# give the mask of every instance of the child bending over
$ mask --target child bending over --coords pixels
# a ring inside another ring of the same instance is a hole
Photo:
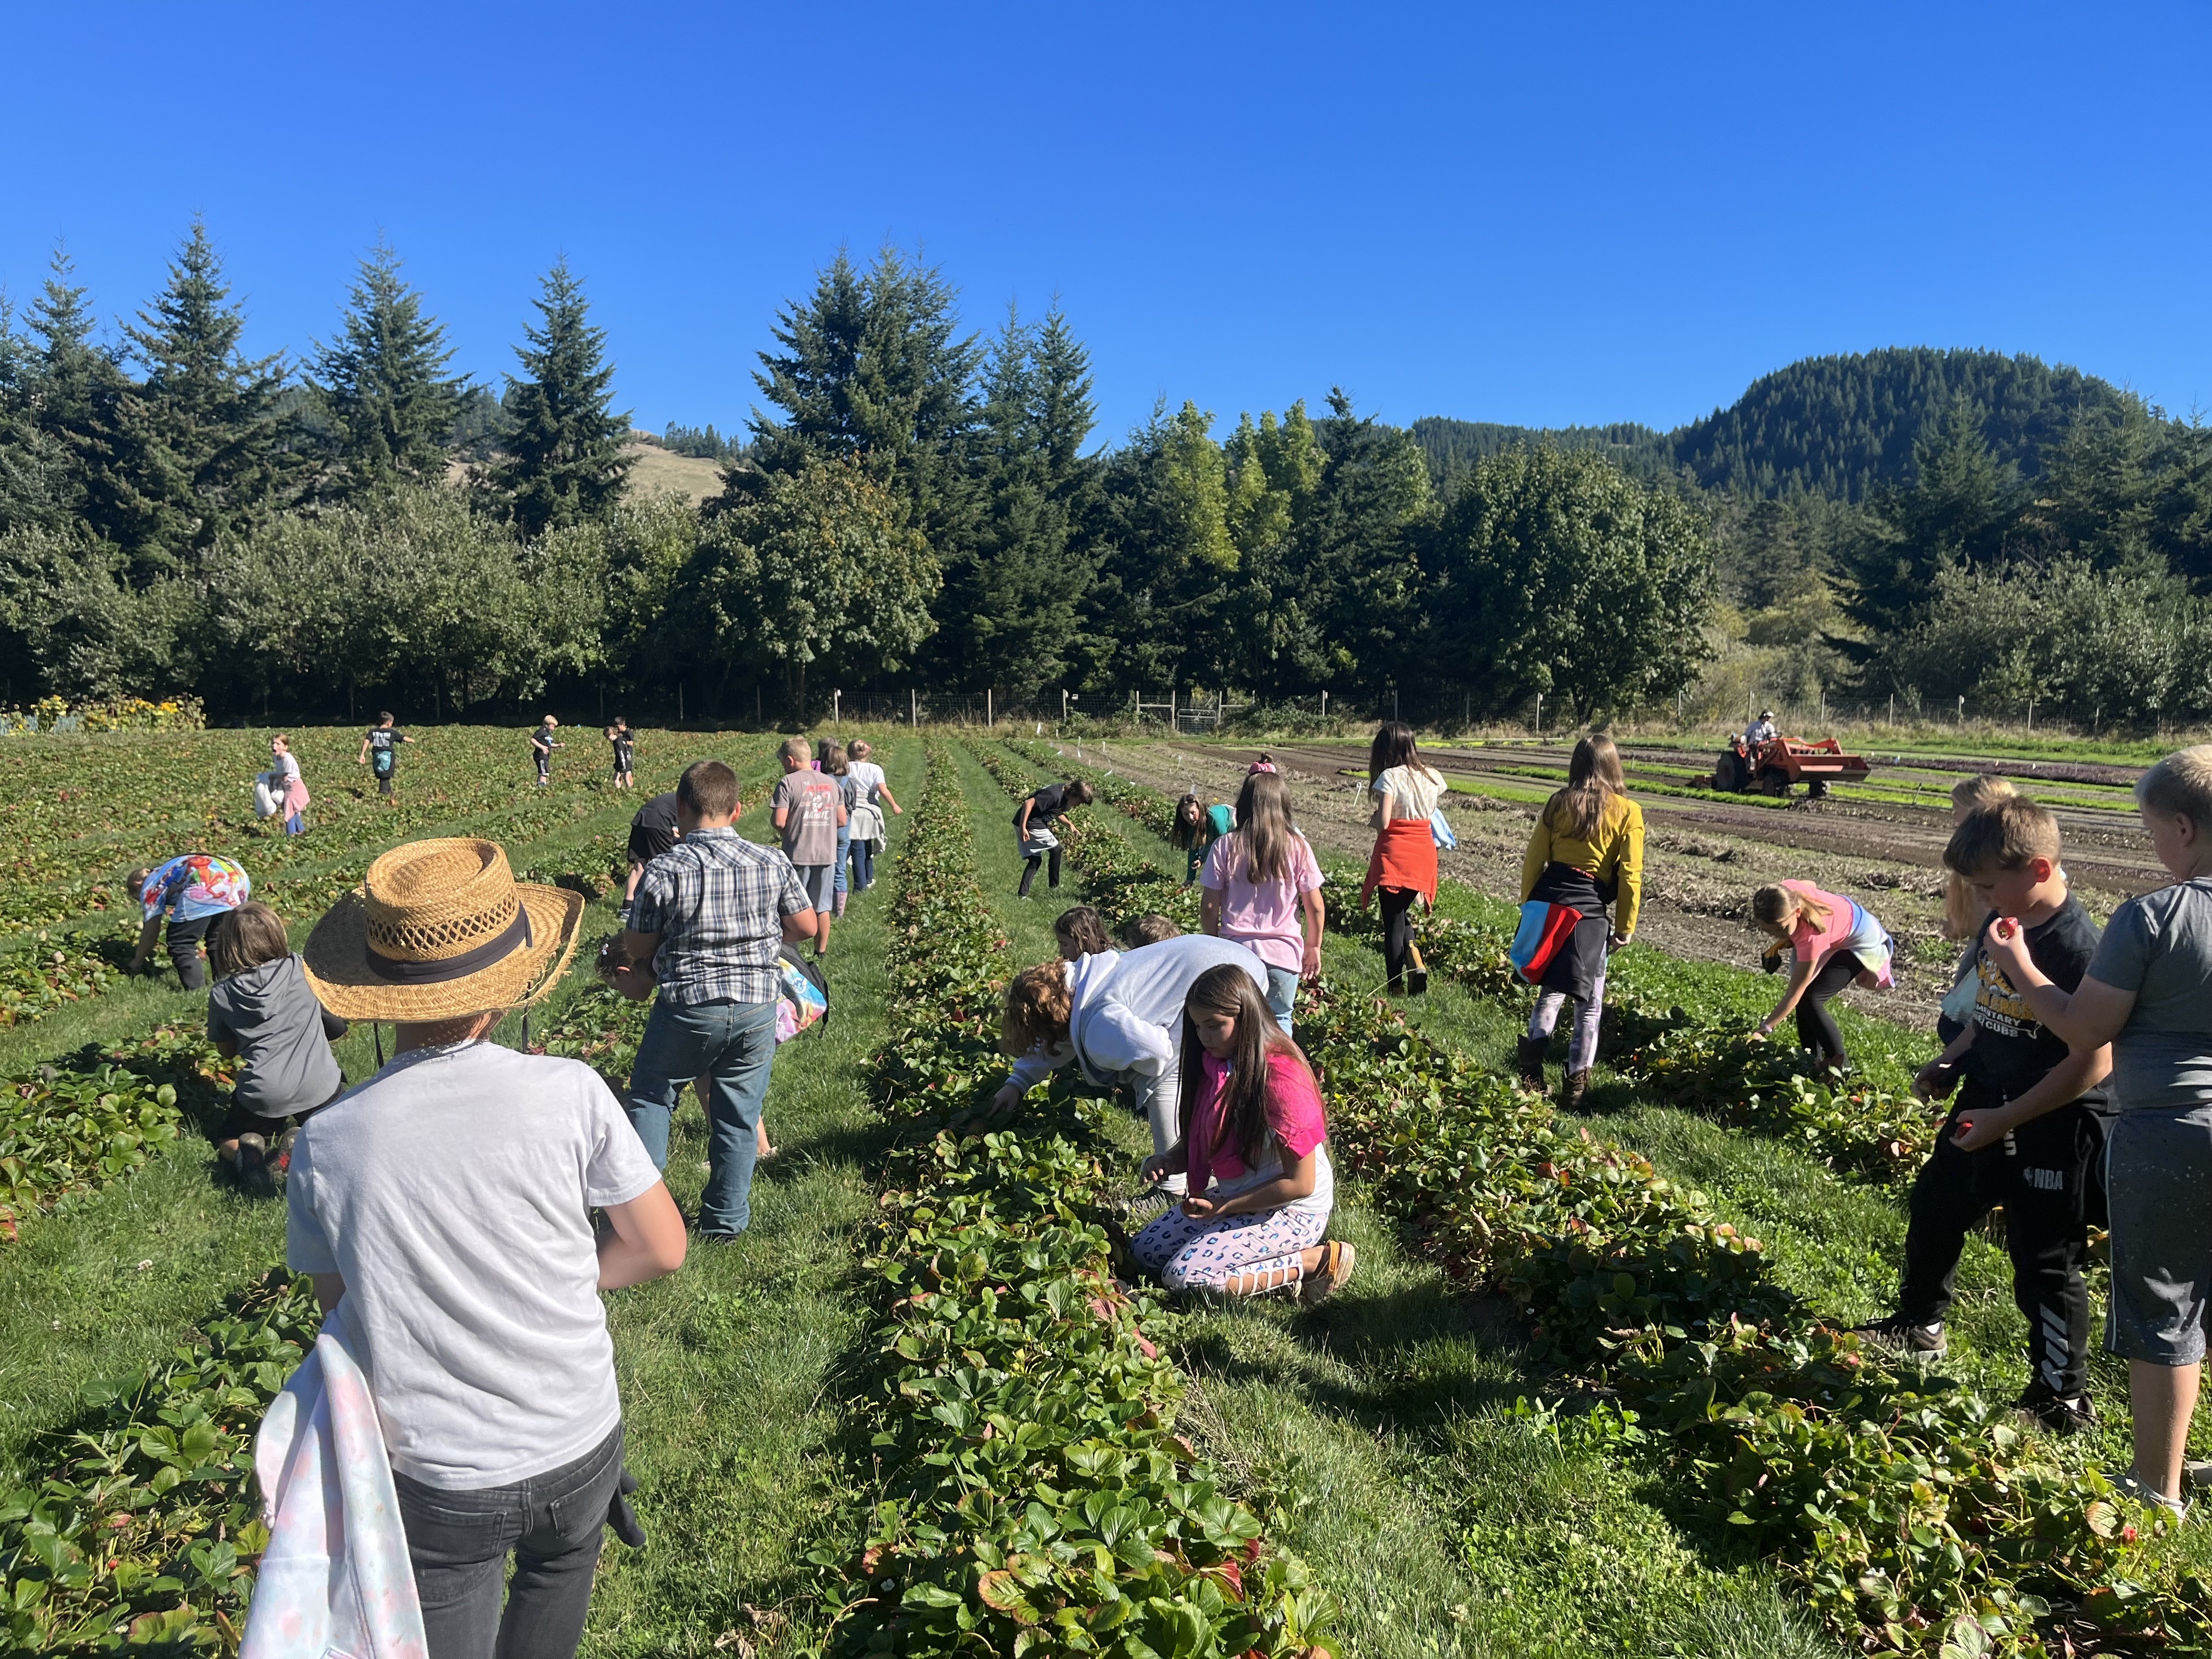
[[[1224,965],[1206,970],[1192,983],[1184,1005],[1184,1051],[1203,1050],[1200,1064],[1183,1067],[1181,1081],[1183,1137],[1164,1152],[1146,1158],[1141,1172],[1148,1182],[1188,1173],[1188,1195],[1139,1234],[1132,1247],[1138,1260],[1170,1290],[1206,1288],[1240,1297],[1295,1286],[1301,1303],[1318,1304],[1349,1279],[1356,1261],[1352,1245],[1324,1238],[1333,1203],[1333,1177],[1322,1097],[1305,1056],[1277,1024],[1258,982],[1243,969]]]
[[[1881,924],[1850,897],[1825,892],[1805,882],[1788,881],[1755,890],[1752,904],[1753,925],[1771,938],[1766,954],[1771,959],[1786,945],[1795,957],[1789,985],[1776,1008],[1753,1032],[1753,1040],[1763,1040],[1794,1012],[1801,1046],[1813,1053],[1816,1064],[1842,1073],[1850,1069],[1843,1038],[1827,1004],[1847,985],[1856,983],[1871,989],[1891,987],[1893,945]]]
[[[349,1030],[347,1023],[325,1010],[306,979],[301,958],[290,951],[283,922],[270,908],[257,902],[246,902],[224,918],[213,933],[209,949],[217,981],[210,993],[207,1033],[220,1054],[243,1060],[232,1103],[216,1133],[218,1157],[251,1186],[269,1186],[271,1164],[281,1170],[289,1160],[290,1125],[305,1121],[344,1091],[344,1078],[329,1045]]]

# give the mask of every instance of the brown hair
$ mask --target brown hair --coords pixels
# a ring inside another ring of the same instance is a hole
[[[1064,805],[1079,806],[1090,805],[1096,798],[1096,790],[1087,780],[1072,778],[1066,781],[1066,793],[1063,798]]]
[[[1134,949],[1182,936],[1182,930],[1172,919],[1158,913],[1146,913],[1133,919],[1124,925],[1120,934],[1127,948]]]
[[[852,760],[866,761],[872,753],[872,746],[864,739],[855,738],[847,745],[848,757]]]
[[[822,762],[822,769],[827,775],[839,776],[848,775],[848,753],[842,744],[833,743],[828,745],[827,751]]]
[[[726,763],[711,759],[693,763],[681,775],[677,792],[679,802],[702,817],[724,818],[734,813],[740,804],[739,783],[736,774]]]
[[[1981,774],[1962,779],[1951,788],[1950,796],[1953,809],[1972,811],[2016,796],[2019,791],[2010,780],[1996,774]]]
[[[143,901],[144,889],[153,872],[152,868],[146,866],[138,866],[129,872],[125,878],[125,889],[135,901]]]
[[[2061,853],[2061,833],[2057,820],[2049,810],[2025,797],[2015,794],[1974,811],[1954,830],[1942,855],[1947,868],[1967,879],[1993,870],[2018,870],[2039,857],[2056,862]]]
[[[1420,759],[1413,732],[1409,726],[1395,720],[1383,723],[1377,731],[1370,746],[1370,782],[1389,770],[1400,766],[1418,769],[1433,775],[1435,770]]]
[[[1018,1058],[1042,1047],[1052,1047],[1066,1041],[1073,1009],[1072,991],[1065,963],[1053,962],[1024,969],[1015,975],[1006,991],[1000,1048],[1003,1054]]]
[[[1278,773],[1252,773],[1243,783],[1236,809],[1238,829],[1231,834],[1239,840],[1247,858],[1246,879],[1255,885],[1288,879],[1291,870],[1292,841],[1297,833],[1287,786]]]
[[[1198,793],[1193,791],[1185,793],[1176,804],[1175,818],[1170,838],[1171,845],[1181,850],[1187,850],[1197,844],[1198,838],[1204,833],[1206,823],[1205,805]],[[1193,815],[1188,821],[1182,815],[1185,807],[1190,808]]]
[[[2186,817],[2196,828],[2200,836],[2212,836],[2212,744],[2199,744],[2179,750],[2159,762],[2144,773],[2134,787],[2137,806],[2172,817]]]
[[[1217,1137],[1209,1153],[1232,1146],[1249,1170],[1266,1162],[1267,1143],[1274,1133],[1266,1114],[1270,1054],[1292,1054],[1310,1073],[1310,1063],[1281,1028],[1255,981],[1244,969],[1226,963],[1200,974],[1187,994],[1184,1011],[1180,1085],[1181,1118],[1188,1135],[1204,1085],[1203,1048],[1196,1031],[1196,1015],[1229,1016],[1235,1021],[1234,1042]]]
[[[1569,832],[1584,842],[1591,839],[1600,828],[1607,803],[1612,798],[1626,794],[1625,779],[1616,745],[1607,733],[1593,733],[1579,740],[1571,754],[1567,787],[1555,793],[1544,808],[1543,821],[1553,830]]]
[[[227,978],[291,954],[285,925],[274,910],[261,902],[249,901],[235,908],[212,930],[208,941],[210,958],[216,978]]]
[[[1750,910],[1754,921],[1772,926],[1790,926],[1790,917],[1800,913],[1812,920],[1816,927],[1826,927],[1834,913],[1826,903],[1782,884],[1767,884],[1754,890]]]
[[[1114,949],[1102,915],[1094,906],[1079,905],[1065,911],[1054,921],[1054,932],[1064,957],[1073,959],[1086,955],[1104,954]]]

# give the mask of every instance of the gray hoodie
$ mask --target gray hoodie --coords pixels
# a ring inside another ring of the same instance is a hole
[[[217,981],[210,991],[207,1030],[210,1040],[235,1038],[243,1066],[235,1092],[236,1104],[258,1116],[280,1118],[322,1106],[343,1086],[343,1076],[329,1044],[348,1029],[345,1023],[324,1011],[306,979],[301,957],[289,955]]]

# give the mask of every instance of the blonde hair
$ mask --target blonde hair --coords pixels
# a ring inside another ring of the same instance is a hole
[[[2197,744],[2171,754],[2147,770],[2135,785],[2135,798],[2140,808],[2171,817],[2186,817],[2202,836],[2212,835],[2212,744]]]
[[[1971,812],[2018,795],[2018,789],[2008,779],[1996,774],[1982,774],[1962,779],[1952,787],[1950,798],[1954,812]]]
[[[1751,914],[1755,923],[1794,929],[1796,917],[1802,916],[1811,921],[1816,927],[1826,928],[1834,914],[1829,904],[1786,884],[1767,884],[1756,889],[1752,897]]]
[[[1053,962],[1026,969],[1017,974],[1008,986],[1002,1020],[1000,1052],[1018,1058],[1042,1047],[1051,1047],[1066,1041],[1073,1010],[1072,989],[1064,962]]]

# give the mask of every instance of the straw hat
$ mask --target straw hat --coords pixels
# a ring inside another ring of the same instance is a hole
[[[585,899],[562,888],[515,882],[502,848],[488,839],[441,838],[410,842],[382,854],[369,867],[362,887],[343,897],[315,925],[304,950],[308,981],[326,1009],[345,1019],[424,1023],[528,1005],[556,983],[575,949]]]

